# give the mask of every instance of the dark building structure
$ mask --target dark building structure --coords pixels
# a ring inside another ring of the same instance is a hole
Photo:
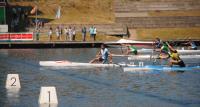
[[[7,0],[0,0],[0,25],[6,24],[6,10]]]

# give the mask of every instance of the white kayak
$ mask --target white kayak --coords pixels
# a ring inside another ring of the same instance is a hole
[[[200,53],[200,50],[187,50],[177,49],[177,52],[181,54],[182,53],[190,53],[195,54],[196,53]],[[138,53],[142,53],[145,52],[143,53],[148,52],[152,52],[150,53],[155,52],[157,52],[153,49],[149,49],[141,48],[143,49],[138,49]]]
[[[82,63],[76,62],[62,61],[40,61],[39,64],[40,66],[49,67],[121,67],[130,66],[134,66],[136,65],[126,64],[109,64],[95,63]]]
[[[122,44],[126,43],[135,44],[153,44],[155,42],[151,41],[138,41],[125,39],[121,39],[117,41],[114,43],[118,43]]]

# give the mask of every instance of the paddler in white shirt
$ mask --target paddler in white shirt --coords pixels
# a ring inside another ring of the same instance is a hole
[[[92,60],[88,63],[101,63],[105,64],[112,63],[112,55],[108,50],[104,44],[102,44],[101,47],[101,49],[98,53],[95,59]]]

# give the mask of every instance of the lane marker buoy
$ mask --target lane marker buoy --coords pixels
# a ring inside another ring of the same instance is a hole
[[[7,75],[6,86],[5,85],[6,89],[15,89],[13,88],[17,89],[20,89],[21,87],[20,83],[19,76],[18,74],[9,74]]]
[[[56,88],[52,86],[47,86],[49,87],[41,87],[39,98],[39,104],[58,104],[58,101],[56,92]]]

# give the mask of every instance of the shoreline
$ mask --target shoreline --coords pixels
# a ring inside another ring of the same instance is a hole
[[[109,46],[110,45],[120,45],[120,43],[115,42],[117,41],[109,42],[101,41],[89,42],[73,41],[52,41],[46,42],[48,41],[43,42],[45,41],[40,42],[42,41],[29,41],[25,42],[21,41],[3,42],[0,41],[0,49],[35,49],[52,48],[99,48],[103,43]],[[145,42],[141,41],[134,43],[130,43],[137,46],[145,46],[143,47],[150,46],[150,47],[154,44],[152,43],[145,43],[146,41]],[[177,45],[178,46],[182,46],[181,43],[185,42],[184,40],[180,40],[178,41],[174,41]],[[198,43],[197,44],[197,46],[200,46],[200,40],[195,40],[194,42]],[[150,42],[152,42],[151,40]]]

